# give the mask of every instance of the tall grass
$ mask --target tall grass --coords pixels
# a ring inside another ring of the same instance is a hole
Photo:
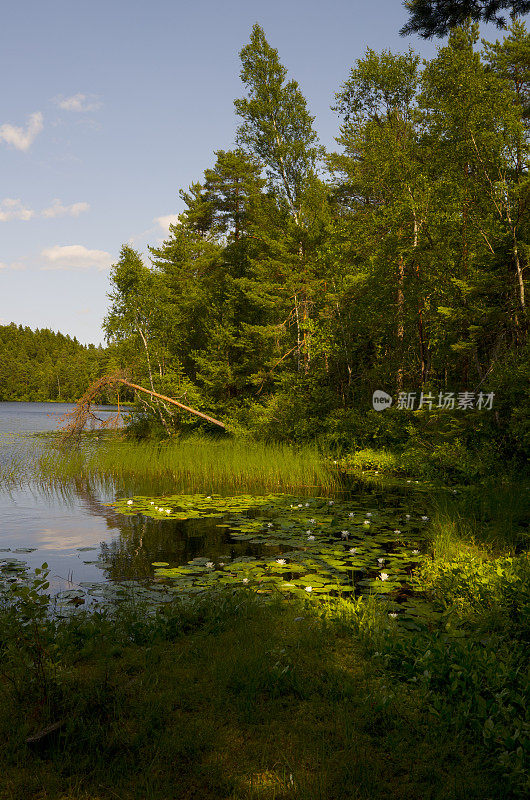
[[[96,442],[89,440],[89,444],[78,449],[50,448],[38,459],[38,477],[53,482],[67,482],[72,479],[84,478],[94,484],[113,485],[128,492],[154,490],[162,493],[171,492],[239,493],[288,492],[305,493],[328,492],[337,487],[337,479],[314,447],[295,448],[282,444],[268,444],[238,439],[214,439],[196,436],[168,443],[144,442],[131,442],[112,437]]]
[[[0,433],[0,489],[12,489],[19,485],[26,479],[31,468],[32,454],[35,448],[34,440],[27,439],[19,434],[12,434]]]
[[[451,540],[460,546],[462,542],[475,543],[480,547],[496,552],[515,552],[528,548],[530,541],[528,530],[530,519],[530,485],[527,476],[505,475],[499,478],[484,480],[472,486],[462,487],[454,494],[443,491],[436,492],[433,498],[433,536],[435,543],[439,543],[441,555],[450,557]],[[446,544],[442,546],[444,539]]]

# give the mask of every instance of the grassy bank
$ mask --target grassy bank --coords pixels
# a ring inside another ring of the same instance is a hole
[[[95,483],[100,481],[114,484],[132,491],[139,485],[145,493],[147,487],[156,486],[158,491],[221,493],[254,492],[283,492],[314,493],[330,491],[337,487],[338,482],[332,471],[323,461],[316,448],[307,446],[298,448],[280,444],[268,444],[236,438],[209,438],[197,436],[166,442],[134,442],[123,440],[116,436],[109,436],[101,439],[88,438],[80,449],[49,448],[38,460],[38,475],[45,479],[58,482],[83,477]]]
[[[78,800],[106,798],[303,798],[307,800],[347,799],[502,798],[517,796],[517,782],[505,775],[466,716],[461,696],[436,674],[427,682],[422,660],[416,669],[410,657],[433,645],[414,636],[408,645],[385,612],[373,602],[343,603],[325,607],[312,603],[260,602],[253,594],[215,595],[184,605],[176,604],[153,618],[137,610],[123,610],[116,618],[82,616],[40,629],[46,684],[35,653],[19,647],[2,671],[0,733],[5,744],[0,757],[0,797],[10,800],[45,797]],[[59,720],[61,728],[27,745],[26,738]],[[467,649],[463,645],[450,656],[461,659],[465,676]],[[27,660],[24,679],[20,671],[24,654]],[[10,622],[2,617],[2,634]]]

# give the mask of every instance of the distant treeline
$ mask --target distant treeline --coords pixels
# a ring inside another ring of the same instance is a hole
[[[74,401],[85,391],[88,384],[104,372],[108,365],[108,352],[102,346],[82,345],[76,339],[48,329],[38,329],[34,331],[27,327],[11,324],[0,327],[0,401]]]

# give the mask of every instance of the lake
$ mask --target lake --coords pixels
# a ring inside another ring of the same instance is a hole
[[[112,580],[153,577],[153,562],[165,562],[177,566],[200,556],[209,559],[229,559],[250,553],[257,554],[264,549],[241,542],[231,542],[228,530],[217,526],[223,515],[222,510],[215,518],[180,520],[156,520],[141,515],[125,516],[106,505],[123,495],[119,487],[94,487],[83,481],[72,481],[54,488],[30,477],[12,488],[0,487],[0,558],[15,558],[25,561],[32,570],[45,562],[49,565],[51,586],[54,591],[70,590],[81,584]],[[62,416],[74,408],[74,404],[14,402],[1,402],[0,407],[0,463],[6,463],[13,455],[31,461],[39,449],[50,446],[45,437],[41,439],[34,434],[57,431]],[[104,418],[116,414],[116,407],[100,407],[96,408],[99,417]]]
[[[102,591],[106,596],[141,581],[150,600],[158,592],[176,591],[199,592],[216,585],[250,584],[260,591],[312,592],[332,595],[366,591],[396,598],[408,591],[409,579],[424,544],[427,521],[421,487],[365,489],[324,497],[293,498],[286,495],[238,495],[231,497],[172,494],[172,483],[149,488],[137,482],[132,494],[117,482],[93,480],[78,474],[55,482],[40,478],[32,468],[40,453],[57,446],[56,438],[38,434],[57,431],[60,418],[75,406],[68,404],[30,403],[0,403],[0,465],[14,459],[29,466],[20,481],[0,487],[0,570],[16,570],[22,561],[32,569],[48,563],[52,591],[73,599],[77,591],[99,599]],[[97,414],[103,419],[116,413],[115,407],[100,407]],[[101,448],[103,437],[92,435],[87,446]]]
[[[119,536],[121,519],[114,517],[103,504],[115,498],[109,496],[89,497],[81,491],[71,490],[62,494],[50,491],[35,481],[30,480],[12,488],[0,487],[0,548],[4,553],[25,560],[32,569],[47,561],[51,570],[52,585],[57,589],[72,585],[72,581],[83,581],[101,579],[101,571],[94,565],[86,564],[88,551],[78,551],[79,547],[93,547],[97,553],[102,544],[108,544]],[[32,434],[58,430],[60,417],[74,408],[74,404],[54,403],[2,402],[0,406],[0,461],[4,463],[16,453],[18,457],[33,458],[35,449],[46,444],[35,440]],[[113,407],[98,407],[98,413],[104,418],[112,415],[118,410]],[[32,547],[32,552],[22,554],[15,551]]]

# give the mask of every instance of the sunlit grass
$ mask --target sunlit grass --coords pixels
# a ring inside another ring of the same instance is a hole
[[[255,492],[285,492],[310,493],[332,491],[339,483],[315,447],[296,448],[283,444],[267,444],[234,438],[216,439],[198,436],[167,443],[125,441],[115,437],[109,437],[97,442],[92,439],[78,450],[50,446],[38,459],[37,474],[42,479],[59,482],[82,478],[98,483],[114,483],[119,489],[148,491],[156,486],[158,491],[222,493]]]
[[[449,491],[437,491],[433,497],[433,530],[434,548],[440,557],[452,558],[452,550],[472,547],[485,552],[513,552],[529,548],[528,526],[530,519],[530,487],[527,476],[506,475],[498,479],[480,482],[480,484]]]

